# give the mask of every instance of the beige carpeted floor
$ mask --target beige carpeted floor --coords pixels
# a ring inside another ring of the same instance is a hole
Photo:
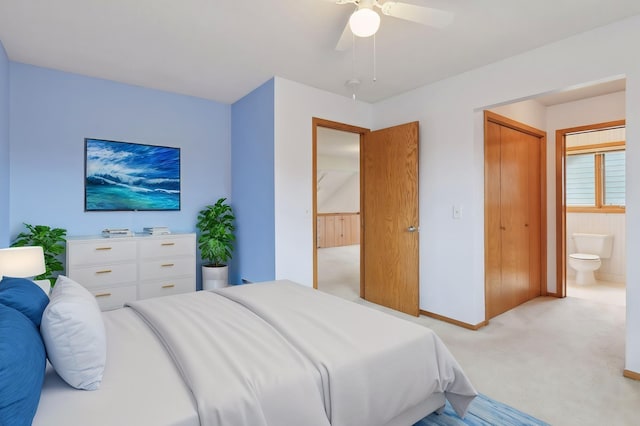
[[[625,306],[620,304],[621,296],[608,290],[609,296],[605,301],[589,300],[588,289],[568,290],[569,297],[562,299],[547,297],[538,298],[491,320],[489,325],[477,331],[472,331],[426,317],[411,317],[359,299],[359,270],[358,261],[359,245],[318,250],[319,289],[430,327],[440,336],[457,359],[479,392],[526,412],[553,425],[640,425],[640,382],[622,377],[624,350]]]

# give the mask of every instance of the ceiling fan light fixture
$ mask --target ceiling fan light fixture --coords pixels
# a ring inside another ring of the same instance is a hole
[[[371,9],[367,8],[360,8],[352,14],[349,20],[349,26],[354,35],[361,37],[369,37],[373,35],[378,31],[380,24],[380,17],[378,13]]]

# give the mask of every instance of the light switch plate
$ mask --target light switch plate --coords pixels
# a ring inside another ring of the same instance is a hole
[[[461,219],[462,217],[462,208],[463,207],[454,205],[453,208],[453,218],[456,219]]]

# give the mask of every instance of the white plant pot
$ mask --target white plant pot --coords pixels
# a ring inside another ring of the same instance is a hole
[[[226,287],[228,286],[228,266],[214,267],[202,266],[202,282],[203,290],[209,290]]]

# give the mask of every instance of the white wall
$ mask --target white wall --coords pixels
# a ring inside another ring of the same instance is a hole
[[[336,185],[331,187],[332,192],[325,197],[321,197],[321,190],[318,191],[317,206],[318,213],[356,213],[360,211],[360,174],[357,172],[338,172],[334,171],[329,173],[329,175],[347,173],[344,180],[340,180],[340,185]],[[325,183],[324,179],[321,185]]]
[[[640,256],[640,149],[632,142],[640,137],[640,63],[632,50],[625,47],[640,37],[640,15],[608,26],[602,27],[424,87],[374,105],[374,127],[379,128],[415,120],[420,120],[420,213],[421,227],[420,252],[421,276],[420,285],[422,309],[472,324],[484,321],[484,254],[483,139],[482,110],[491,107],[574,86],[623,76],[627,78],[626,114],[627,118],[627,182],[627,256],[633,258]],[[630,262],[627,266],[627,320],[626,369],[640,372],[640,262]],[[463,205],[463,217],[459,220],[452,219],[451,205]],[[553,164],[554,140],[548,137],[548,164]],[[549,212],[555,211],[554,194],[549,194]]]
[[[490,108],[491,111],[501,115],[525,124],[540,130],[545,131],[547,122],[547,107],[534,99],[532,99]]]
[[[312,191],[312,118],[316,117],[362,127],[370,128],[372,120],[372,105],[340,96],[277,77],[275,81],[275,150],[274,154],[275,172],[275,227],[276,279],[290,279],[309,286],[313,284]]]
[[[317,155],[317,164],[318,170],[331,170],[354,171],[359,171],[359,157],[355,156],[351,156],[349,157],[345,156]]]
[[[359,156],[349,156],[317,155],[317,166],[318,176],[322,175],[322,181],[318,182],[317,207],[317,213],[332,213],[359,212],[360,190]],[[359,135],[353,134],[358,144],[359,142]],[[323,143],[319,139],[318,144]]]

